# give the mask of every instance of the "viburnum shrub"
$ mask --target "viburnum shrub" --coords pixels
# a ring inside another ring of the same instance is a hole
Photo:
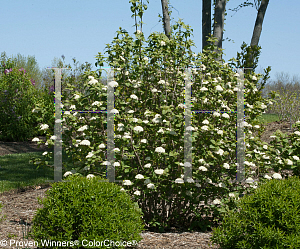
[[[120,28],[112,43],[107,45],[107,63],[115,69],[114,80],[108,83],[111,87],[115,87],[115,107],[112,111],[115,115],[115,164],[114,162],[116,180],[123,180],[123,186],[133,199],[138,202],[144,214],[144,221],[151,228],[167,229],[173,226],[194,229],[205,229],[213,223],[203,223],[203,214],[220,220],[222,213],[235,206],[235,198],[242,194],[251,193],[257,186],[257,182],[252,179],[257,178],[262,182],[268,180],[264,176],[275,161],[273,147],[261,142],[258,138],[248,137],[257,129],[262,132],[258,118],[267,106],[270,100],[263,100],[255,85],[261,76],[253,73],[244,74],[246,112],[245,133],[245,181],[241,183],[236,182],[236,114],[231,112],[237,109],[237,83],[239,75],[228,64],[217,61],[213,38],[211,44],[203,54],[194,54],[191,49],[193,42],[189,38],[192,30],[180,20],[172,28],[171,39],[160,33],[152,33],[146,42],[142,31],[137,30],[134,38]],[[72,160],[71,164],[63,163],[64,172],[70,170],[85,175],[92,173],[106,178],[107,155],[106,142],[106,115],[102,113],[92,114],[64,111],[63,118],[63,146]],[[106,110],[107,94],[107,87],[100,83],[101,75],[91,71],[86,71],[84,86],[90,91],[85,95],[74,90],[70,84],[69,89],[76,94],[69,96],[62,96],[63,110]],[[192,165],[193,179],[184,179],[184,106],[185,70],[192,66],[192,110],[216,110],[212,113],[195,113],[192,117],[192,127],[186,127],[192,131]],[[56,138],[46,125],[41,125],[41,129],[47,132],[47,144],[53,145]],[[48,153],[43,160],[32,158],[34,164],[45,165],[53,157],[53,153]],[[105,60],[99,52],[96,64],[102,66]],[[289,156],[282,159],[284,164],[279,166],[279,170],[288,164]],[[132,12],[138,7],[134,4]]]
[[[4,74],[0,78],[0,105],[1,109],[0,116],[1,140],[6,141],[25,141],[29,138],[31,138],[38,133],[33,124],[35,123],[34,117],[32,115],[32,110],[38,100],[38,96],[36,88],[33,85],[30,79],[27,77],[26,72],[23,68],[19,69],[16,68],[4,69]]]
[[[293,177],[283,180],[273,179],[259,186],[252,195],[241,198],[238,203],[237,209],[228,212],[222,223],[222,225],[214,229],[211,240],[215,243],[219,244],[222,249],[241,249],[264,248],[268,249],[279,248],[300,248],[300,182],[299,177]]]

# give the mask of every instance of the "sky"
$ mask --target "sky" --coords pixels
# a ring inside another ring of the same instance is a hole
[[[52,65],[54,58],[60,58],[64,55],[66,64],[74,65],[71,59],[75,57],[81,64],[87,62],[92,63],[92,70],[96,70],[95,63],[95,56],[100,52],[104,54],[106,44],[111,43],[119,27],[127,30],[132,37],[135,30],[129,0],[62,0],[0,0],[1,5],[0,12],[1,20],[0,31],[1,35],[0,46],[0,53],[5,51],[8,57],[15,56],[19,53],[23,56],[34,56],[41,70]],[[300,18],[298,12],[300,8],[300,0],[294,0],[285,1],[279,0],[271,0],[266,12],[259,44],[263,48],[256,73],[263,73],[263,69],[271,66],[272,70],[270,74],[272,80],[276,80],[276,74],[282,72],[287,73],[291,76],[299,76],[299,49],[297,45],[300,38],[299,26]],[[225,22],[225,29],[224,38],[228,37],[231,41],[223,41],[225,62],[240,52],[240,47],[243,42],[250,44],[257,13],[256,7],[244,7],[237,12],[229,11],[245,1],[239,0],[230,0],[227,4],[227,14]],[[202,0],[170,0],[170,5],[174,8],[171,16],[173,25],[180,18],[194,30],[192,38],[196,46],[192,48],[195,53],[201,52],[202,46]],[[162,24],[159,20],[158,14],[162,15],[161,0],[151,0],[143,17],[143,31],[146,38],[153,32],[163,32]]]

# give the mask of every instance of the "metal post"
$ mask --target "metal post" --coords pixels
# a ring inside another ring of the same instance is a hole
[[[58,182],[62,180],[62,138],[61,117],[61,70],[64,69],[70,69],[68,68],[59,68],[53,67],[51,68],[45,68],[48,69],[54,69],[55,71],[55,117],[54,134],[55,138],[54,143],[54,182]],[[48,180],[48,182],[53,182],[53,180]]]

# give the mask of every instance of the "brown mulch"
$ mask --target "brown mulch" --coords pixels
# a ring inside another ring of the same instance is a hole
[[[30,227],[32,219],[37,209],[38,208],[42,208],[42,206],[38,204],[37,197],[45,198],[45,192],[52,187],[49,183],[44,185],[27,187],[17,190],[12,190],[0,194],[0,200],[4,205],[0,217],[6,214],[6,219],[0,223],[0,241],[4,239],[8,241],[12,239],[25,242],[28,240],[23,240],[23,233],[25,230],[25,222],[27,222],[27,228]],[[190,233],[186,232],[162,233],[157,233],[146,231],[142,233],[143,239],[136,248],[147,248],[151,249],[158,248],[162,249],[175,248],[216,248],[214,249],[221,248],[216,245],[212,247],[209,246],[211,232],[202,233],[198,232],[194,232]],[[27,142],[0,142],[0,156],[9,154],[34,152],[39,151],[45,151],[47,147],[38,148],[35,142]],[[272,139],[270,136],[278,129],[285,133],[289,133],[293,132],[289,130],[290,124],[284,121],[285,122],[274,122],[266,125],[266,130],[262,136],[262,141],[269,143]],[[17,248],[15,247],[10,247],[1,246],[1,248]],[[16,235],[10,239],[9,235]],[[29,247],[33,249],[37,247]],[[27,241],[34,241],[30,239]]]

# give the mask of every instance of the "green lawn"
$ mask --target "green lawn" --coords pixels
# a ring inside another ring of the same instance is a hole
[[[7,191],[11,189],[16,189],[27,186],[31,185],[38,185],[45,182],[47,180],[53,180],[54,176],[54,169],[49,167],[36,169],[36,165],[32,164],[29,164],[29,161],[32,156],[43,158],[42,153],[44,152],[34,152],[36,153],[14,154],[4,156],[0,156],[0,193]],[[261,118],[265,124],[266,123],[273,122],[278,120],[279,122],[279,118],[277,115],[269,114],[264,114]],[[49,163],[53,165],[53,161]]]

